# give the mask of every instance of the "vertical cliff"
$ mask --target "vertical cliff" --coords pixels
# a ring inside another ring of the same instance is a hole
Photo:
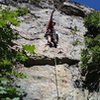
[[[22,45],[25,44],[30,44],[28,45],[34,44],[36,48],[36,50],[37,56],[31,55],[29,55],[29,60],[24,63],[26,64],[18,64],[17,67],[17,71],[26,74],[27,78],[23,79],[16,79],[15,83],[23,89],[24,89],[27,94],[23,99],[24,100],[100,100],[100,95],[95,92],[96,93],[89,93],[89,91],[88,90],[83,88],[83,84],[79,65],[80,59],[80,50],[85,47],[84,46],[84,34],[85,34],[87,30],[84,25],[84,18],[86,14],[90,13],[93,9],[88,8],[82,5],[77,4],[68,2],[64,3],[63,4],[64,0],[53,0],[55,1],[47,0],[43,0],[39,2],[38,6],[33,3],[34,4],[31,4],[33,0],[29,1],[26,3],[19,4],[19,6],[24,6],[28,8],[29,12],[28,14],[23,17],[18,17],[21,22],[20,27],[16,27],[12,26],[13,29],[17,31],[20,35],[21,37],[15,41],[14,42],[16,45],[15,44],[13,48],[18,49],[22,49]],[[47,41],[44,37],[46,26],[53,8],[57,8],[54,14],[54,19],[56,23],[55,30],[59,37],[59,42],[57,48],[52,47],[52,48],[46,45]],[[13,10],[16,7],[12,7]],[[22,2],[25,0],[21,1]]]

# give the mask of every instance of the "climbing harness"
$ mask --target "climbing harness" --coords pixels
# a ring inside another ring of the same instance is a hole
[[[56,88],[57,96],[57,100],[59,100],[59,90],[58,83],[57,70],[57,58],[55,56],[54,61],[54,65],[55,69],[54,67],[55,72],[55,76]]]
[[[58,34],[54,33],[50,34],[51,33],[47,33],[45,36],[46,40],[48,40],[48,43],[46,43],[50,46],[48,47],[53,47],[57,48],[57,46],[59,39]],[[49,40],[50,37],[50,42]]]

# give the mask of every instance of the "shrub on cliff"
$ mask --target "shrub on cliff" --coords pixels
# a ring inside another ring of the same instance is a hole
[[[88,88],[88,89],[92,91],[94,90],[98,90],[99,83],[100,79],[100,12],[94,11],[94,12],[90,14],[85,18],[85,22],[84,22],[86,27],[88,31],[87,32],[85,35],[85,49],[82,50],[81,55],[81,62],[82,74],[86,76],[85,79],[85,84]]]
[[[18,39],[17,38],[18,34],[14,32],[12,28],[11,29],[11,25],[19,25],[18,16],[19,16],[18,13],[18,9],[17,11],[13,11],[9,8],[4,8],[6,9],[0,9],[0,100],[21,100],[23,95],[24,95],[24,92],[20,90],[22,89],[16,87],[13,83],[14,83],[15,76],[18,77],[23,77],[25,76],[21,73],[16,73],[14,70],[16,63],[17,62],[22,62],[28,59],[27,56],[28,55],[25,55],[23,51],[19,52],[17,52],[13,51],[12,46],[11,48],[12,44],[12,40]],[[32,52],[34,52],[34,48],[33,50],[27,50]],[[33,47],[27,46],[31,48]]]

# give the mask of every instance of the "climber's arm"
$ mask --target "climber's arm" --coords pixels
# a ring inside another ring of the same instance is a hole
[[[55,9],[54,9],[51,14],[50,19],[48,23],[47,29],[46,32],[48,32],[48,31],[52,26],[53,18],[53,14],[55,11]]]
[[[50,19],[51,21],[53,19],[53,15],[55,11],[55,9],[54,9],[51,14]]]

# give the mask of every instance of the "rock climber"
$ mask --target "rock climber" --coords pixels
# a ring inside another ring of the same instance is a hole
[[[47,44],[51,47],[57,47],[58,39],[58,34],[55,33],[55,31],[54,27],[56,24],[57,23],[53,21],[53,15],[55,11],[55,9],[54,9],[51,14],[50,19],[48,23],[48,24],[44,38],[45,36],[46,38],[48,43]]]

